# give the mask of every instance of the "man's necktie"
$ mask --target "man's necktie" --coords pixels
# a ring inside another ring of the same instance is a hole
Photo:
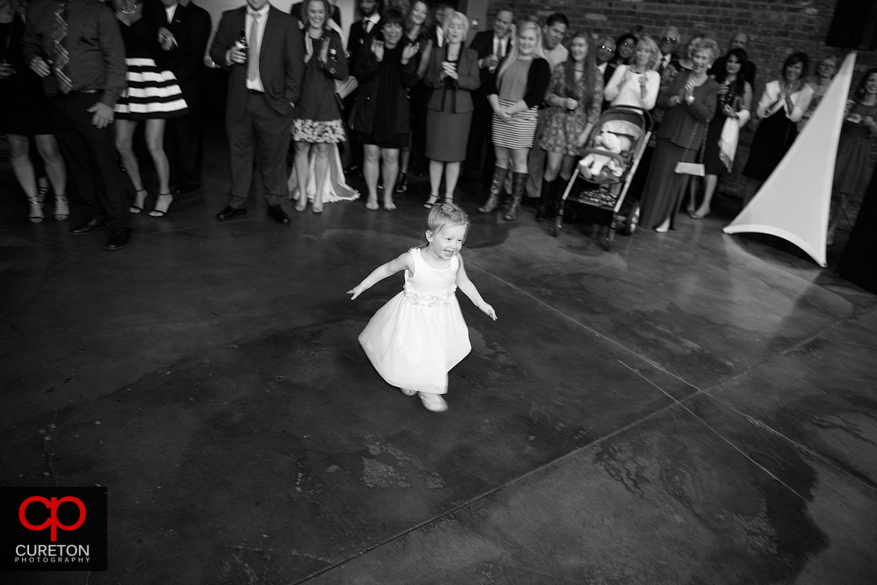
[[[72,81],[69,75],[69,54],[67,50],[64,46],[64,41],[67,35],[66,9],[67,7],[66,3],[62,2],[58,6],[54,13],[54,27],[52,33],[52,42],[53,56],[52,68],[58,81],[58,88],[62,93],[67,94],[72,90]]]
[[[362,21],[362,25],[363,31],[366,35],[370,32],[370,29],[371,21],[367,19],[366,19]]]
[[[258,24],[261,14],[256,12],[252,14],[253,20],[251,26],[248,44],[248,70],[247,79],[254,82],[259,76],[259,58],[260,44],[258,36],[259,33]]]

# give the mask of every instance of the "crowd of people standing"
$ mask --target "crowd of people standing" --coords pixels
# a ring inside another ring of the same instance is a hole
[[[732,168],[739,130],[753,118],[759,122],[743,173],[750,181],[749,197],[773,171],[818,103],[837,67],[835,59],[824,58],[810,82],[808,56],[798,51],[787,56],[778,79],[768,82],[756,101],[756,69],[746,53],[747,36],[738,32],[724,53],[714,39],[696,33],[679,53],[680,31],[671,26],[655,38],[637,31],[614,38],[571,28],[564,13],[551,14],[543,23],[518,18],[511,8],[497,10],[490,29],[479,32],[468,42],[470,19],[446,3],[434,8],[424,0],[383,5],[381,0],[358,0],[345,47],[340,12],[331,0],[304,0],[285,13],[266,0],[248,0],[239,8],[224,12],[209,48],[210,14],[189,0],[0,0],[0,130],[8,136],[13,170],[28,200],[30,222],[43,222],[47,195],[54,194],[54,218],[62,222],[71,214],[66,196],[68,172],[87,205],[89,220],[70,229],[76,236],[111,227],[107,250],[124,248],[131,236],[130,215],[145,211],[150,195],[142,178],[134,144],[135,130],[142,120],[146,146],[157,178],[156,198],[148,215],[159,218],[170,212],[175,198],[201,188],[204,62],[228,71],[225,122],[230,155],[228,203],[216,216],[221,222],[242,216],[256,171],[272,218],[283,225],[291,222],[282,205],[289,195],[288,150],[293,142],[293,165],[300,187],[295,210],[304,212],[309,201],[305,185],[316,183],[311,210],[320,213],[339,147],[353,166],[363,169],[367,210],[395,210],[394,194],[407,192],[409,163],[428,167],[429,191],[423,206],[453,202],[459,177],[488,179],[490,187],[478,212],[490,214],[510,198],[501,216],[515,222],[523,204],[534,204],[538,220],[554,215],[560,185],[566,182],[604,108],[623,105],[653,111],[656,142],[641,164],[642,225],[661,232],[669,230],[688,193],[687,213],[696,220],[709,215],[719,176]],[[846,157],[836,187],[845,200],[863,190],[867,182],[869,146],[877,131],[872,110],[877,99],[877,72],[868,71],[850,105],[841,143]],[[699,198],[700,183],[674,171],[678,163],[704,161],[703,197]]]

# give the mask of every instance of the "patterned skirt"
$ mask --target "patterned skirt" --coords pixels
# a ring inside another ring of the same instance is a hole
[[[117,102],[115,108],[117,118],[130,120],[159,119],[171,118],[186,115],[188,110],[175,76],[171,71],[159,69],[152,58],[126,58],[127,71],[126,75],[128,87]]]
[[[292,138],[295,142],[318,143],[329,143],[336,144],[345,141],[345,133],[341,119],[328,121],[319,121],[296,118],[293,123]]]
[[[510,120],[505,122],[494,112],[492,120],[492,140],[495,146],[513,149],[532,148],[534,141],[538,118],[538,111],[536,106],[524,111],[514,114]],[[502,99],[498,101],[501,108],[507,108],[513,105],[515,101]]]

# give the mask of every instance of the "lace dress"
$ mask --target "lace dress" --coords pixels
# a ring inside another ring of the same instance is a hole
[[[404,289],[377,311],[359,337],[359,341],[376,370],[391,385],[416,391],[443,394],[447,392],[448,372],[471,351],[467,327],[455,294],[456,289],[455,280],[460,264],[458,256],[452,258],[448,267],[442,270],[431,268],[421,256],[421,249],[414,248],[409,251],[414,259],[414,275],[406,270]]]

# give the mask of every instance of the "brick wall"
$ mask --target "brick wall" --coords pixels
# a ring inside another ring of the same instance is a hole
[[[754,99],[756,104],[766,82],[779,76],[783,60],[793,51],[802,50],[811,58],[811,71],[818,60],[827,54],[836,55],[840,64],[848,52],[827,47],[824,43],[834,12],[836,0],[596,0],[554,0],[551,4],[530,0],[490,0],[486,28],[491,28],[495,12],[502,7],[514,7],[518,19],[535,18],[542,22],[552,12],[563,12],[570,20],[570,31],[586,29],[598,34],[608,34],[614,37],[640,29],[657,39],[664,28],[672,25],[679,29],[683,43],[695,34],[705,33],[716,39],[724,51],[734,32],[743,31],[749,35],[750,43],[747,52],[758,68]],[[742,192],[743,184],[740,172],[748,157],[748,149],[753,133],[752,127],[742,133],[733,175],[722,178],[719,189],[723,192],[738,195]],[[853,77],[854,88],[862,72],[877,65],[877,52],[860,52],[857,57],[856,72]]]

